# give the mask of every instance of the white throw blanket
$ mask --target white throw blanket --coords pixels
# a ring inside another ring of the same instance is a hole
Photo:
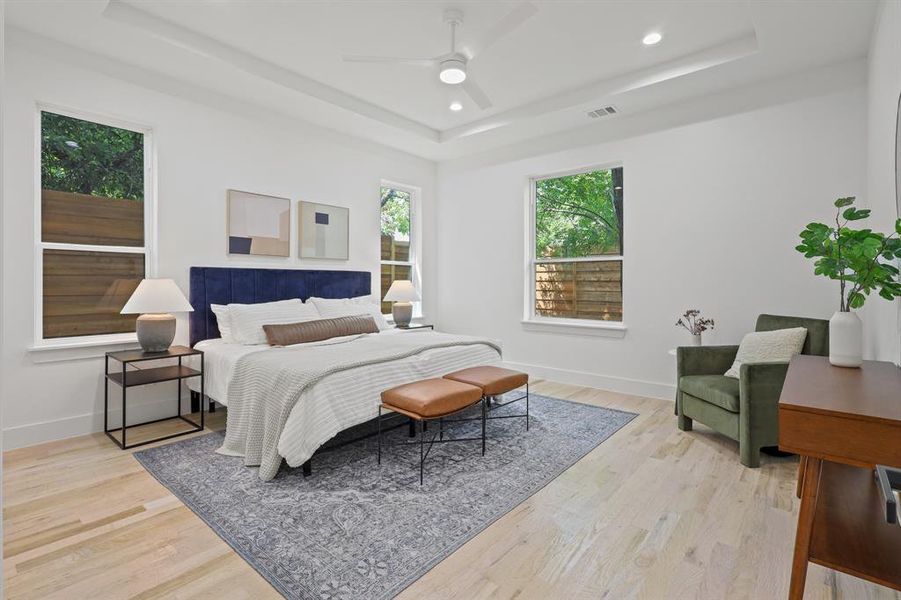
[[[445,334],[412,334],[392,335],[369,335],[351,339],[344,343],[311,347],[304,345],[273,349],[244,356],[236,363],[228,391],[227,434],[219,453],[244,457],[245,464],[249,466],[259,465],[259,478],[270,481],[277,474],[282,458],[278,451],[279,440],[291,411],[303,392],[330,374],[360,367],[402,359],[433,349],[472,345],[484,345],[494,348],[499,354],[502,350],[495,342],[485,339]]]

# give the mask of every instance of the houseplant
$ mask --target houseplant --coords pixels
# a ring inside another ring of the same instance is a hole
[[[836,366],[857,367],[862,363],[862,322],[852,310],[863,306],[869,294],[874,291],[889,301],[901,296],[901,283],[898,269],[893,262],[901,257],[901,218],[895,222],[895,231],[887,235],[867,229],[851,229],[847,224],[868,218],[871,210],[854,208],[855,197],[838,198],[834,203],[837,210],[834,225],[810,222],[800,234],[802,242],[795,248],[807,258],[815,258],[815,274],[824,276],[839,282],[840,301],[839,308],[830,320],[830,362]]]
[[[696,346],[700,346],[702,341],[702,333],[709,329],[713,329],[715,325],[714,320],[701,316],[699,310],[695,309],[689,309],[677,320],[676,325],[685,328],[692,336],[692,345]]]

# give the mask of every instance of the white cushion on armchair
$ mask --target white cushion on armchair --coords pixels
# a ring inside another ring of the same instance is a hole
[[[748,333],[742,338],[734,363],[724,375],[728,377],[739,378],[741,364],[746,363],[777,362],[789,362],[793,355],[801,353],[807,334],[807,329],[803,327]]]

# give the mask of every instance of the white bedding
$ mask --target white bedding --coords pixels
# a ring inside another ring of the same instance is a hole
[[[391,387],[412,381],[440,376],[452,371],[472,366],[500,363],[500,356],[495,349],[486,345],[472,345],[431,349],[409,357],[384,363],[363,366],[337,372],[327,376],[306,390],[292,409],[278,442],[278,452],[290,466],[296,467],[309,459],[318,447],[337,432],[375,417],[381,392]],[[216,340],[201,341],[195,347],[205,352],[206,394],[221,404],[227,404],[229,382],[239,359],[248,354],[270,350],[267,345],[245,346]],[[412,336],[430,336],[432,332],[388,330],[374,335],[381,336],[407,335]],[[302,345],[311,346],[347,342],[345,338]],[[190,389],[199,391],[199,378],[188,380]]]

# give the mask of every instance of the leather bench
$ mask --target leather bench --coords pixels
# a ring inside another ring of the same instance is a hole
[[[425,448],[425,422],[431,420],[439,420],[442,425],[440,431],[433,436],[428,445],[429,451],[435,442],[482,441],[482,455],[485,453],[485,425],[486,411],[483,391],[480,387],[462,382],[441,378],[435,378],[409,383],[386,390],[381,393],[381,402],[378,412],[378,464],[381,464],[381,451],[382,411],[386,410],[409,417],[419,425],[420,469],[420,486],[423,482],[424,463],[428,453]],[[481,416],[481,437],[444,439],[443,430],[444,418],[481,403],[482,407]],[[409,445],[417,442],[404,442],[396,445]]]
[[[524,415],[510,415],[506,414],[492,417],[488,415],[487,419],[523,417],[526,419],[526,430],[529,430],[529,379],[528,374],[494,366],[477,366],[458,371],[445,375],[444,379],[477,387],[481,389],[487,413],[524,399],[526,403],[526,411]],[[525,395],[518,398],[501,403],[498,399],[502,395],[525,386]],[[490,404],[494,400],[494,407]]]

